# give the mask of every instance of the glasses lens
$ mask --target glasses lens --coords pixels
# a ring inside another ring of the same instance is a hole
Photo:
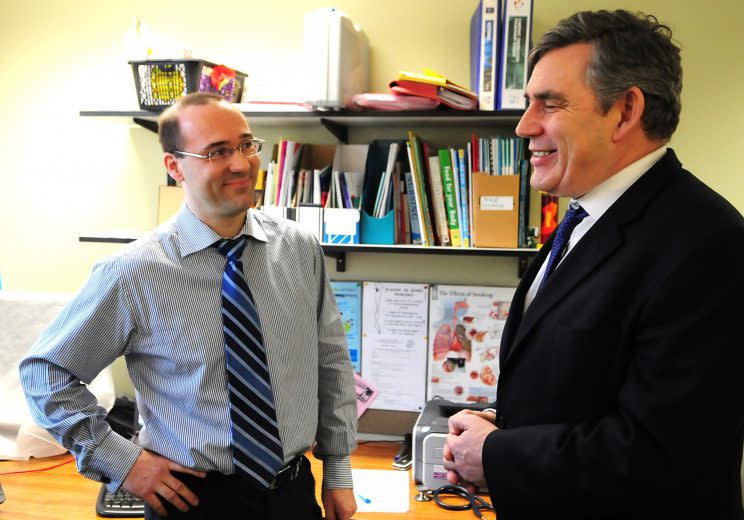
[[[217,163],[224,162],[230,159],[234,151],[232,148],[226,147],[221,147],[213,150],[209,152],[207,156],[212,163]]]

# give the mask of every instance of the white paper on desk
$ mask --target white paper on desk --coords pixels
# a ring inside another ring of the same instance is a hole
[[[403,513],[409,510],[410,471],[352,469],[354,492],[357,505],[357,512],[386,512]]]
[[[62,310],[71,298],[71,294],[0,291],[0,375],[0,395],[2,399],[0,410],[0,460],[27,460],[31,457],[40,458],[64,453],[66,450],[57,443],[50,434],[35,424],[21,386],[18,368],[21,360],[42,332]],[[109,410],[113,407],[115,397],[111,369],[107,368],[87,387],[97,398],[100,405]]]
[[[428,327],[428,308],[429,288],[428,284],[375,282],[363,282],[362,349],[362,377],[379,390],[379,395],[369,408],[405,411],[421,411],[425,402],[427,341]]]

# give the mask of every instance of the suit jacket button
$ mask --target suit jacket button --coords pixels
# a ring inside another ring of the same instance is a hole
[[[505,422],[503,414],[499,411],[498,410],[495,423],[498,428],[501,429],[505,428]]]

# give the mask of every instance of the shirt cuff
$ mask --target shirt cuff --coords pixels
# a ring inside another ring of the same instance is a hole
[[[494,414],[494,422],[498,414],[498,413],[496,409],[494,408],[486,408],[480,411],[483,412],[489,412]]]
[[[88,478],[105,483],[109,492],[116,493],[143,449],[112,430],[111,432],[95,450],[85,470],[80,472]]]
[[[353,483],[350,460],[349,456],[328,456],[323,459],[323,476],[322,489],[329,489],[346,488],[353,489]]]

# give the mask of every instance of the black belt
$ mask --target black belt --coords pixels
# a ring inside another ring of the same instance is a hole
[[[304,467],[309,466],[309,462],[304,455],[299,455],[293,459],[279,470],[270,484],[269,489],[277,489],[283,484],[295,480],[300,475],[301,471]]]

